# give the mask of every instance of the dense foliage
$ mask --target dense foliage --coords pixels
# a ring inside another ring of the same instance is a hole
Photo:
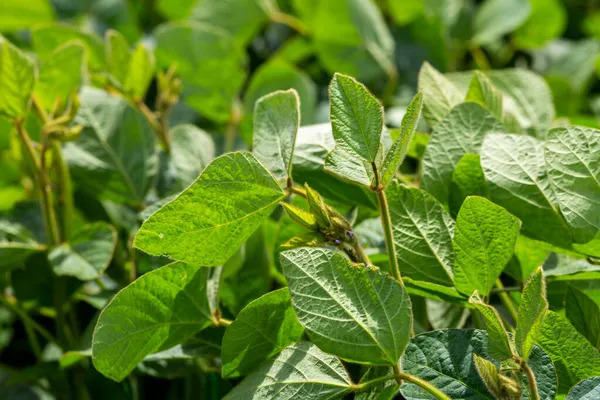
[[[594,1],[562,0],[97,0],[0,0],[0,398],[5,399],[379,399],[600,399],[600,157],[600,14]]]

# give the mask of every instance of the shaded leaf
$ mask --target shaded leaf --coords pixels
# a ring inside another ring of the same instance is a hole
[[[425,120],[430,126],[435,127],[449,113],[451,109],[462,101],[462,95],[452,82],[427,62],[422,65],[419,73],[418,84],[419,90],[424,92],[423,109],[423,116]]]
[[[499,314],[493,307],[483,302],[479,296],[479,292],[474,292],[469,301],[469,303],[473,304],[478,311],[480,311],[484,318],[486,330],[488,335],[488,352],[490,356],[499,361],[503,361],[512,357],[512,352],[509,338],[503,323]]]
[[[37,242],[27,228],[17,223],[4,220],[0,220],[0,270],[8,270],[22,266],[23,262],[31,255],[40,252],[44,250],[44,246]]]
[[[479,155],[471,153],[463,155],[452,172],[449,189],[449,207],[452,215],[456,217],[465,199],[469,196],[489,197],[489,191],[481,165]]]
[[[528,1],[514,0],[486,0],[477,10],[474,16],[473,24],[474,36],[472,39],[473,42],[480,45],[489,44],[499,39],[504,35],[512,31],[523,23],[527,19],[531,12],[531,6]]]
[[[573,325],[581,334],[587,338],[594,347],[600,348],[600,306],[582,291],[573,286],[568,286],[565,305],[567,317]]]
[[[496,117],[501,120],[503,115],[502,94],[493,84],[489,78],[486,75],[479,71],[474,71],[472,79],[466,96],[465,101],[470,102],[475,102],[487,109]]]
[[[597,399],[600,395],[600,376],[589,378],[584,380],[580,382],[571,389],[567,395],[566,400],[592,400]]]

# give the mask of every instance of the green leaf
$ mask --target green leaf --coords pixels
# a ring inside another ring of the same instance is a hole
[[[405,285],[406,289],[409,294],[446,302],[466,307],[468,303],[468,299],[461,294],[453,287],[445,286],[438,284],[420,280],[414,280],[403,275],[403,281]]]
[[[441,204],[428,193],[423,190],[406,187],[392,181],[386,192],[392,221],[394,242],[402,275],[410,278],[453,287],[454,255],[452,249],[452,238],[454,230],[454,222],[444,210]]]
[[[55,274],[60,276],[64,275],[73,276],[83,281],[97,279],[102,275],[108,266],[112,258],[117,242],[117,232],[112,226],[103,222],[96,222],[85,226],[74,234],[68,241],[52,249],[48,255],[49,262]]]
[[[121,203],[141,204],[152,182],[158,166],[158,158],[155,151],[155,140],[153,131],[147,119],[124,99],[95,88],[85,87],[80,94],[81,104],[74,122],[84,127],[79,141],[66,143],[64,147],[64,155],[69,164],[72,176],[78,187],[93,196]]]
[[[547,311],[542,325],[540,337],[538,339],[538,343],[542,348],[550,357],[556,368],[559,385],[559,393],[565,393],[574,385],[583,379],[596,376],[600,376],[600,353],[569,323],[567,319],[552,311]]]
[[[453,244],[455,258],[454,271],[454,282],[458,291],[466,295],[476,290],[484,296],[488,296],[496,281],[511,258],[513,254],[521,223],[518,219],[499,206],[482,197],[473,196],[466,198],[458,214]]]
[[[467,153],[461,157],[452,173],[449,190],[449,197],[448,201],[451,214],[456,217],[465,199],[469,196],[489,197],[489,191],[481,165],[479,155],[471,153]]]
[[[412,327],[412,315],[409,297],[402,284],[374,268],[367,268],[363,265],[354,266],[340,254],[330,250],[311,248],[302,248],[281,253],[282,264],[288,283],[293,305],[299,320],[306,330],[313,343],[323,350],[354,362],[395,365],[398,361],[408,341]]]
[[[600,397],[600,375],[595,377],[586,379],[580,382],[571,389],[567,395],[566,400],[592,400],[596,399]]]
[[[157,46],[155,51],[157,64],[159,68],[167,69],[173,63],[177,63],[177,71],[183,82],[183,98],[188,105],[206,117],[218,122],[227,122],[230,118],[231,108],[246,76],[245,66],[247,61],[244,52],[235,43],[233,38],[226,32],[214,26],[188,21],[184,22],[164,24],[158,27],[155,32]]]
[[[208,165],[194,183],[171,202],[167,204],[145,221],[135,237],[134,247],[153,255],[163,255],[196,265],[215,266],[223,264],[258,227],[284,197],[284,193],[273,178],[254,156],[246,152],[227,153],[216,159]]]
[[[246,375],[262,363],[280,352],[289,345],[300,340],[303,333],[303,328],[298,322],[290,301],[290,296],[286,287],[269,293],[248,304],[240,313],[231,325],[226,330],[222,343],[222,376],[227,377],[234,377]]]
[[[135,101],[141,101],[144,99],[149,86],[154,76],[155,64],[154,54],[142,44],[139,44],[131,54],[128,67],[128,71],[123,82],[123,90]]]
[[[529,0],[531,7],[531,12],[527,20],[514,33],[514,38],[515,42],[520,48],[529,49],[535,49],[543,46],[548,42],[561,36],[566,26],[567,18],[566,12],[561,1],[557,0]]]
[[[366,391],[355,393],[355,400],[392,400],[398,391],[399,385],[396,380],[392,378],[382,382],[378,385],[372,386]],[[361,378],[359,384],[378,378],[393,376],[393,369],[390,367],[376,366],[370,366]]]
[[[403,371],[416,376],[430,383],[454,400],[463,399],[494,399],[487,389],[477,372],[473,357],[473,353],[487,359],[487,337],[484,331],[476,330],[455,330],[451,329],[427,332],[413,337],[405,351],[400,364]],[[427,399],[431,398],[428,392],[413,384],[404,382],[400,388],[402,395],[408,400]]]
[[[402,121],[399,135],[386,155],[381,170],[381,184],[385,188],[395,175],[397,170],[403,162],[408,150],[409,145],[420,118],[423,104],[423,93],[419,91],[408,106]]]
[[[64,109],[71,96],[77,93],[83,81],[85,48],[81,45],[79,41],[71,41],[56,49],[43,60],[41,64],[39,76],[35,86],[34,92],[37,99],[45,110],[54,110],[58,112]]]
[[[461,103],[463,97],[457,87],[447,78],[427,62],[422,65],[419,73],[418,82],[419,90],[424,92],[423,115],[426,122],[433,127],[443,120],[453,107]]]
[[[565,307],[566,307],[566,316],[577,330],[590,341],[591,344],[598,349],[600,348],[600,306],[582,291],[573,286],[569,285],[567,292]]]
[[[475,354],[473,354],[474,361],[477,372],[485,384],[487,389],[491,393],[497,398],[501,398],[504,394],[503,380],[508,378],[501,375],[498,367],[492,362]]]
[[[519,135],[489,134],[484,141],[481,152],[481,164],[490,189],[491,200],[503,207],[522,221],[524,234],[534,238],[564,247],[569,248],[571,241],[571,234],[556,205],[557,200],[549,181],[543,153],[543,143],[532,137]]]
[[[292,159],[296,136],[300,122],[300,106],[298,93],[293,89],[285,91],[278,91],[262,97],[257,100],[254,110],[254,119],[253,152],[256,156],[267,168],[278,182],[286,184],[291,179]]]
[[[105,57],[103,44],[101,39],[97,36],[93,34],[79,30],[75,27],[66,25],[49,25],[37,28],[32,31],[32,36],[33,46],[38,55],[45,58],[60,46],[69,41],[76,39],[86,48],[87,62],[88,66],[91,71],[102,71],[105,67]]]
[[[428,191],[442,203],[446,203],[449,196],[448,192],[452,174],[461,157],[468,153],[478,153],[486,135],[491,132],[504,132],[503,128],[499,121],[488,111],[476,103],[462,103],[452,109],[434,129],[424,155],[422,167],[422,188]]]
[[[28,111],[29,101],[34,88],[36,74],[34,63],[20,50],[0,35],[0,86],[2,89],[0,92],[0,116],[4,116],[12,119],[25,117]]]
[[[130,44],[124,36],[117,30],[109,29],[106,33],[104,39],[106,66],[108,72],[121,84],[125,81],[129,72],[129,64],[131,56]]]
[[[33,238],[31,233],[23,225],[5,220],[0,220],[0,270],[5,271],[21,266],[30,255],[40,252],[44,250],[44,246],[40,244]]]
[[[476,290],[468,301],[483,315],[488,336],[488,352],[490,356],[499,361],[503,361],[512,357],[512,352],[509,338],[503,323],[499,314],[495,308],[483,302]]]
[[[548,303],[546,299],[546,288],[543,271],[540,266],[526,283],[521,296],[518,313],[518,320],[515,335],[515,342],[517,351],[522,358],[527,360],[534,344],[538,338],[541,329],[544,316],[548,309]]]
[[[210,310],[206,293],[209,269],[196,267],[177,262],[145,274],[117,294],[100,315],[94,332],[92,348],[92,357],[95,368],[109,378],[119,381],[125,378],[145,356],[158,351],[165,350],[189,338],[196,332],[212,324]]]
[[[569,225],[573,234],[573,240],[578,243],[586,243],[593,239],[600,229],[600,131],[592,128],[570,126],[557,128],[549,131],[544,149],[544,155],[550,181],[562,214]]]
[[[555,368],[549,355],[536,345],[534,345],[527,361],[528,365],[534,373],[537,388],[540,399],[547,400],[554,400],[557,393],[557,377]],[[523,400],[532,400],[526,375],[523,372],[521,383],[523,397]]]
[[[440,301],[432,299],[425,299],[426,310],[427,314],[426,317],[434,330],[441,329],[446,329],[450,328],[455,329],[459,329],[464,326],[470,314],[470,310],[467,308],[453,304],[449,302]]]
[[[389,9],[390,14],[398,25],[404,25],[408,24],[416,19],[424,13],[425,9],[424,0],[387,0],[387,5]]]
[[[472,40],[474,44],[482,45],[489,44],[499,39],[504,35],[512,31],[526,21],[531,12],[531,6],[528,1],[516,0],[486,0],[477,10],[474,16],[473,23],[473,28],[474,34]]]
[[[365,86],[358,82],[354,78],[336,73],[333,78],[329,87],[330,99],[330,115],[334,138],[338,146],[347,152],[370,162],[375,161],[380,147],[380,141],[383,128],[383,108],[376,98],[372,95]]]
[[[295,397],[308,400],[323,400],[343,397],[351,391],[351,380],[341,361],[337,358],[323,352],[314,344],[307,342],[299,342],[284,349],[277,357],[261,366],[225,396],[224,400],[272,400]]]
[[[0,32],[13,32],[28,29],[36,25],[51,22],[55,19],[54,11],[52,6],[52,2],[48,0],[32,0],[28,1],[14,0],[3,0],[0,16]]]
[[[488,77],[483,73],[479,71],[474,71],[473,77],[469,86],[465,101],[478,103],[478,104],[487,109],[495,116],[499,119],[502,119],[503,114],[502,93],[496,88]]]
[[[369,186],[375,184],[375,174],[371,163],[353,155],[347,152],[340,146],[336,146],[327,156],[325,160],[325,171],[346,181],[365,186]],[[381,147],[378,159],[381,160]]]

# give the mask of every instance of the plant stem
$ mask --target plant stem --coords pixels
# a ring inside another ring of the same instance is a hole
[[[415,384],[428,392],[432,395],[439,400],[450,400],[452,399],[428,382],[418,377],[405,373],[398,371],[396,374],[399,379]]]
[[[221,326],[228,327],[234,321],[225,318],[219,317],[218,321],[218,325]]]
[[[63,156],[62,150],[60,142],[56,140],[52,140],[51,143],[54,157],[56,172],[58,195],[57,204],[58,204],[61,223],[60,225],[61,231],[61,236],[63,241],[67,241],[71,237],[71,232],[73,213],[73,203],[72,182],[68,166]]]
[[[516,309],[511,299],[504,289],[504,287],[499,277],[495,282],[495,286],[500,290],[498,294],[503,304],[508,311],[515,324],[518,319],[518,314]]]
[[[391,219],[387,200],[384,189],[380,184],[379,179],[379,174],[375,162],[372,162],[372,167],[375,174],[376,183],[374,188],[371,189],[376,192],[380,210],[380,215],[385,236],[386,246],[390,267],[390,272],[398,282],[402,282],[402,279],[398,262],[397,260],[396,251],[393,239],[393,233]]]
[[[386,376],[375,378],[371,380],[356,384],[352,385],[352,391],[355,392],[360,392],[365,391],[369,389],[373,386],[375,386],[380,383],[395,379],[395,375],[388,375],[390,376]]]
[[[354,245],[354,249],[361,260],[364,264],[368,265],[372,265],[372,262],[371,262],[369,257],[360,243],[359,239],[355,235]]]
[[[274,10],[269,13],[269,17],[271,21],[285,25],[291,28],[299,33],[304,36],[310,36],[310,29],[299,19],[291,15],[282,12],[278,10]]]
[[[480,47],[476,47],[471,49],[471,53],[475,62],[479,68],[479,69],[484,70],[490,70],[491,66],[488,59],[483,51]]]
[[[225,136],[224,153],[232,152],[235,148],[235,144],[238,132],[238,126],[240,122],[241,118],[240,106],[237,99],[232,106],[230,118],[225,128]]]
[[[517,286],[509,286],[511,287],[493,288],[490,292],[490,294],[498,294],[504,292],[519,292],[523,289],[521,287]]]
[[[530,390],[531,400],[540,400],[540,398],[537,385],[534,374],[530,367],[529,367],[525,361],[521,361],[521,366],[522,370],[526,373],[528,382],[528,386]]]
[[[306,192],[302,189],[297,188],[293,187],[288,187],[287,189],[291,194],[295,194],[302,197],[306,199],[307,197],[307,196]]]
[[[171,149],[170,140],[168,134],[168,122],[166,114],[159,119],[156,114],[149,109],[143,101],[135,102],[139,109],[149,122],[159,139],[164,150],[169,153]]]
[[[15,313],[21,320],[23,324],[29,343],[34,354],[37,360],[40,361],[42,353],[40,345],[36,335],[32,321],[27,314],[11,303],[2,296],[0,295],[1,301],[4,305]]]

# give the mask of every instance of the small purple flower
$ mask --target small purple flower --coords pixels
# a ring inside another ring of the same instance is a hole
[[[338,239],[337,239],[333,242],[337,245],[338,245],[342,242]]]
[[[354,238],[355,234],[353,231],[347,231],[347,233],[350,238]]]

